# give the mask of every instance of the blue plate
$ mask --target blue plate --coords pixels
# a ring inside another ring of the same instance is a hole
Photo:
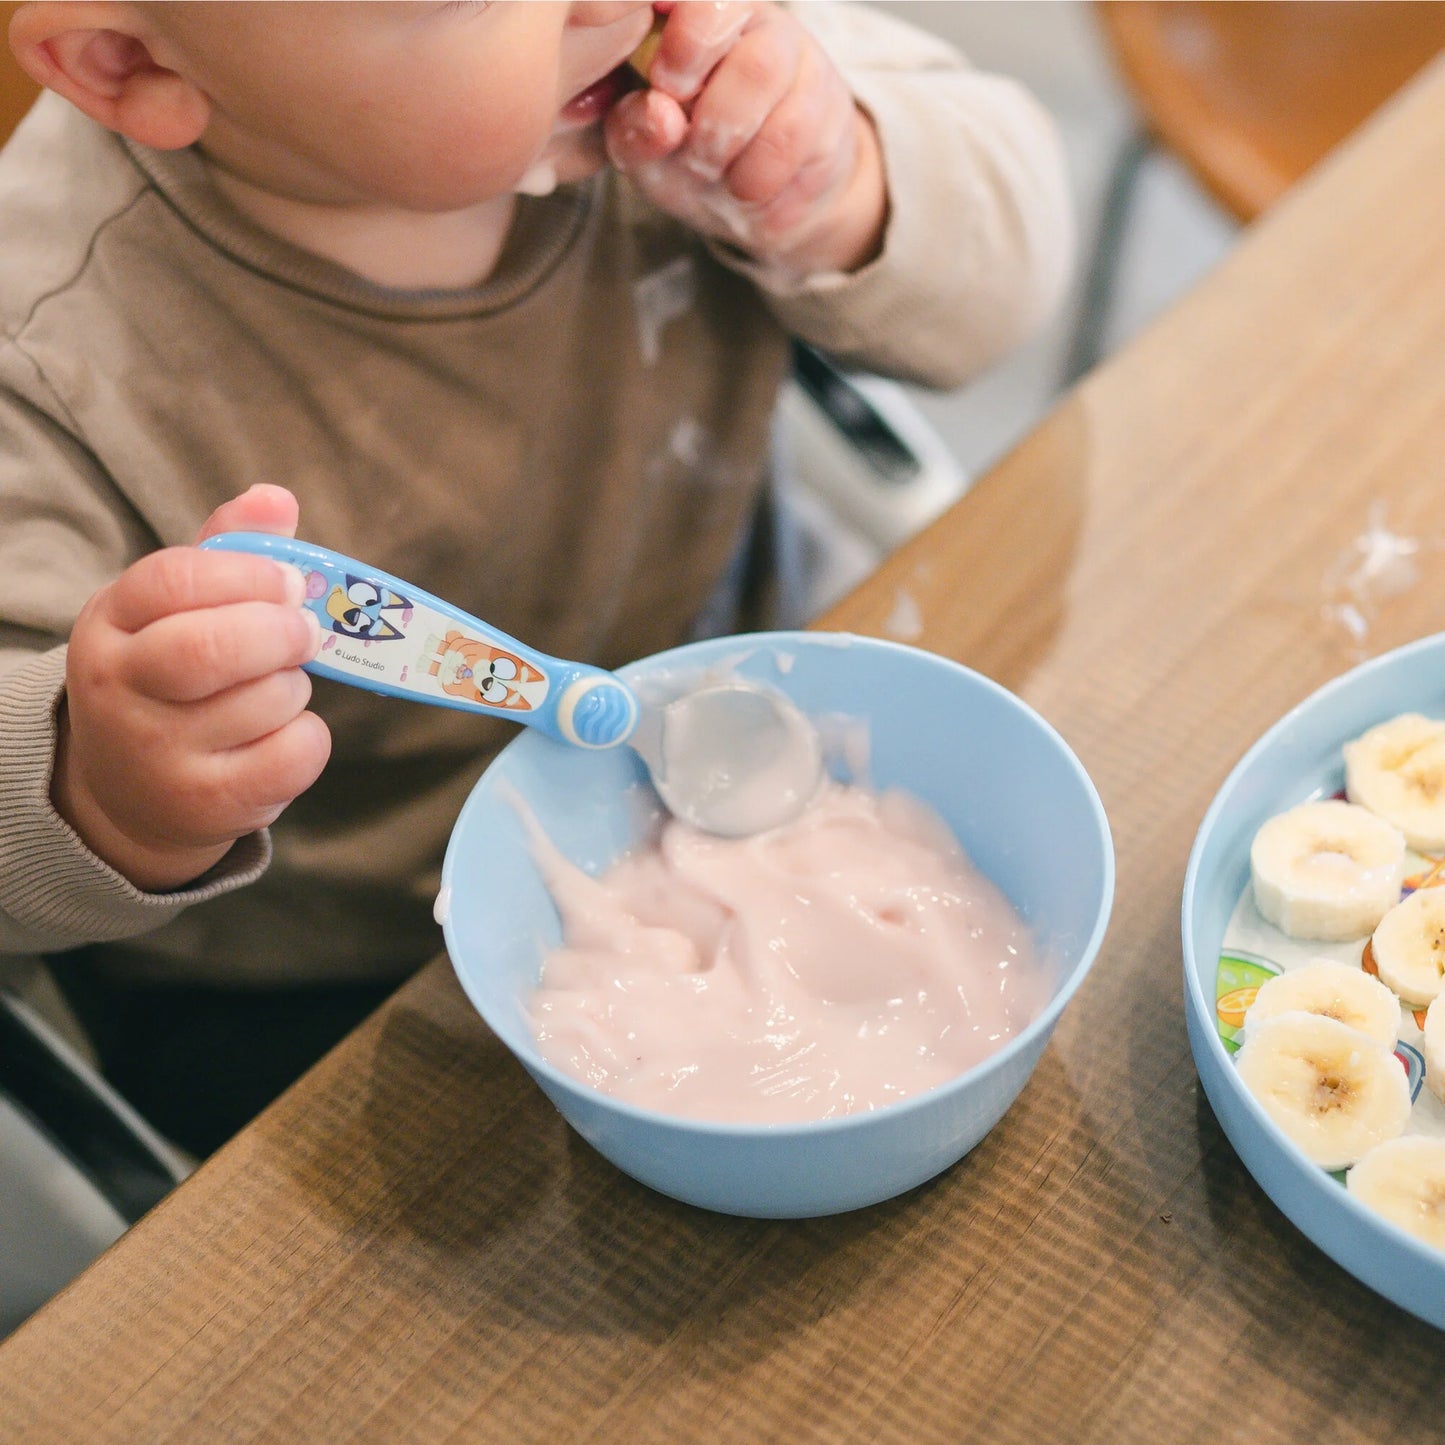
[[[1437,634],[1382,655],[1333,680],[1289,712],[1254,744],[1227,778],[1201,823],[1186,873],[1182,913],[1185,1001],[1189,1039],[1199,1075],[1219,1123],[1248,1170],[1284,1214],[1327,1255],[1372,1289],[1431,1324],[1445,1329],[1445,1256],[1357,1202],[1336,1179],[1309,1161],[1267,1116],[1241,1082],[1216,1026],[1216,973],[1227,926],[1249,880],[1249,850],[1254,833],[1269,816],[1310,798],[1334,794],[1343,787],[1342,744],[1374,725],[1404,711],[1445,714],[1445,634]]]

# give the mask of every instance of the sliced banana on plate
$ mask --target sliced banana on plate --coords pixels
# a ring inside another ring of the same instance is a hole
[[[1445,993],[1440,993],[1430,1006],[1426,1014],[1423,1032],[1423,1052],[1426,1086],[1445,1104]]]
[[[1328,1170],[1340,1170],[1356,1163],[1373,1147],[1402,1133],[1410,1116],[1411,1102],[1406,1073],[1392,1052],[1359,1031],[1331,1018],[1305,1013],[1285,1013],[1251,1028],[1235,1059],[1240,1078],[1279,1128],[1315,1163]]]
[[[1405,1002],[1416,1005],[1429,1005],[1445,988],[1445,887],[1433,886],[1415,891],[1388,911],[1374,930],[1370,946],[1380,978]]]
[[[1366,937],[1398,901],[1405,862],[1405,839],[1399,829],[1363,808],[1339,799],[1303,803],[1266,821],[1254,836],[1250,857],[1254,898],[1261,916],[1292,937],[1315,941],[1339,941]]]
[[[1445,851],[1445,722],[1406,712],[1376,726],[1343,747],[1347,797],[1397,826],[1415,851],[1431,855]]]
[[[1410,1134],[1383,1143],[1369,1151],[1345,1176],[1350,1193],[1397,1225],[1435,1247],[1445,1249],[1445,1139]]]
[[[1394,993],[1378,979],[1355,966],[1320,959],[1277,975],[1263,983],[1243,1019],[1245,1033],[1284,1013],[1301,1012],[1331,1018],[1364,1033],[1385,1049],[1392,1050],[1397,1042],[1401,1019],[1400,1005]]]

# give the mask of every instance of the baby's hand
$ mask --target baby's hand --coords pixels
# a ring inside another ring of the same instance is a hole
[[[725,240],[793,280],[826,271],[852,271],[878,254],[887,211],[886,185],[876,134],[828,56],[797,19],[768,3],[687,3],[671,7],[649,73],[650,88],[625,96],[607,116],[605,131],[610,157],[655,203],[705,234]]]
[[[304,583],[296,569],[248,554],[175,547],[142,558],[88,601],[73,629],[68,652],[66,695],[52,787],[53,804],[91,850],[142,890],[165,891],[191,882],[220,860],[238,838],[274,821],[289,802],[317,779],[330,753],[326,724],[306,710],[312,687],[302,667],[319,649],[319,628],[301,607]],[[280,487],[257,487],[214,512],[197,541],[219,531],[245,529],[295,534],[297,503]]]

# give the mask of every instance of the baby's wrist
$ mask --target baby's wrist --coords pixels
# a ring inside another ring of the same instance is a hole
[[[51,803],[59,817],[72,829],[86,849],[142,892],[159,893],[175,891],[195,881],[223,859],[232,844],[197,847],[150,845],[140,842],[116,824],[85,782],[82,770],[76,766],[71,751],[68,724],[62,712],[50,789]]]

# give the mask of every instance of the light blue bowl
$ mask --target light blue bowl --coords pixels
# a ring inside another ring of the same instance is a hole
[[[1249,848],[1255,831],[1270,816],[1307,799],[1335,794],[1343,785],[1342,744],[1375,724],[1403,711],[1445,712],[1445,635],[1436,635],[1384,654],[1333,680],[1289,712],[1256,742],[1227,777],[1201,824],[1186,871],[1182,915],[1186,1019],[1195,1065],[1218,1122],[1248,1170],[1284,1214],[1325,1253],[1371,1288],[1435,1326],[1445,1328],[1445,1256],[1361,1204],[1334,1178],[1308,1160],[1278,1128],[1243,1085],[1216,1028],[1216,972],[1228,922],[1249,880]]]
[[[883,641],[826,633],[774,633],[710,640],[658,655],[621,670],[630,682],[730,663],[738,674],[776,685],[812,716],[842,715],[867,722],[872,784],[903,787],[930,803],[1033,929],[1055,978],[1051,998],[1040,1016],[984,1063],[942,1086],[871,1113],[801,1124],[749,1125],[697,1122],[624,1104],[555,1069],[539,1055],[524,1013],[524,999],[536,985],[542,952],[559,940],[558,920],[507,792],[520,793],[563,854],[591,873],[602,869],[643,836],[658,808],[642,766],[629,749],[584,753],[527,731],[505,748],[475,787],[455,825],[443,872],[444,937],[460,982],[482,1016],[581,1136],[626,1173],[667,1195],[717,1211],[755,1217],[806,1217],[849,1211],[902,1193],[946,1169],[980,1141],[1017,1096],[1099,948],[1113,899],[1113,853],[1107,821],[1091,780],[1058,734],[1024,703],[982,675],[926,652]]]

